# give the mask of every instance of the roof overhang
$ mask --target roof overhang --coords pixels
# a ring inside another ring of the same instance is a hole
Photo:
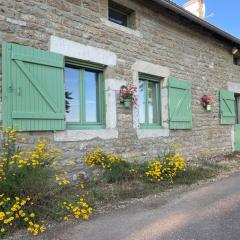
[[[183,17],[184,17],[189,20],[212,32],[218,35],[231,42],[233,45],[240,46],[240,39],[218,28],[204,20],[200,18],[199,18],[183,8],[176,4],[167,0],[150,0],[165,8],[170,10]]]

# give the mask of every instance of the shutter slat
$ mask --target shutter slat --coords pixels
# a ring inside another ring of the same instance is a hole
[[[12,55],[12,59],[15,60],[19,60],[25,62],[34,63],[49,66],[61,68],[63,68],[63,62],[61,60],[57,59],[48,59],[41,57],[35,57],[23,54],[17,54],[13,53]]]
[[[169,94],[169,121],[170,129],[191,129],[192,127],[192,104],[191,89],[191,85],[188,81],[180,80],[179,80],[175,78],[169,78],[168,82]]]
[[[60,113],[44,112],[45,113],[28,112],[13,112],[12,114],[12,118],[15,119],[64,119],[64,114]]]

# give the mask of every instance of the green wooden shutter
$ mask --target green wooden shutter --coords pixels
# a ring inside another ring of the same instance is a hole
[[[235,106],[235,100],[234,93],[230,91],[222,90],[220,90],[220,112],[221,124],[235,124],[236,119]]]
[[[64,59],[62,55],[16,44],[8,43],[3,43],[3,123],[4,127],[11,127],[17,130],[22,131],[60,130],[63,130],[65,126],[64,121],[65,108],[64,105],[64,80],[63,75],[64,63]]]
[[[169,119],[170,129],[191,129],[192,127],[192,105],[191,88],[191,84],[187,81],[182,80],[178,80],[174,78],[169,78],[168,80],[169,94]]]

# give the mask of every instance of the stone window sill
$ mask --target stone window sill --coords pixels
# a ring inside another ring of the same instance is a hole
[[[137,133],[138,139],[149,138],[166,137],[170,136],[169,135],[169,129],[137,129]]]
[[[142,37],[142,33],[140,31],[136,30],[123,26],[120,25],[112,22],[107,19],[103,18],[101,18],[102,23],[106,26],[113,28],[119,31],[133,35],[137,37]]]
[[[118,130],[116,129],[97,129],[95,130],[70,130],[55,132],[54,135],[54,141],[64,142],[68,142],[83,141],[95,139],[104,139],[102,140],[114,139],[118,138]]]

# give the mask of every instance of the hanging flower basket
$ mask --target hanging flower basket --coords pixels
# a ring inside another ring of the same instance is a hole
[[[211,111],[212,110],[212,106],[214,102],[213,98],[212,97],[212,96],[205,95],[201,98],[202,104],[202,105],[207,111]]]
[[[207,104],[206,106],[206,110],[209,111],[211,111],[212,107],[212,105],[211,104]]]
[[[125,100],[124,98],[124,106],[127,108],[131,108],[132,104],[132,99],[130,99],[126,98]]]
[[[130,109],[133,106],[131,105],[136,105],[137,103],[137,99],[136,95],[137,89],[135,86],[122,86],[120,90],[120,102],[123,103],[126,108]]]

